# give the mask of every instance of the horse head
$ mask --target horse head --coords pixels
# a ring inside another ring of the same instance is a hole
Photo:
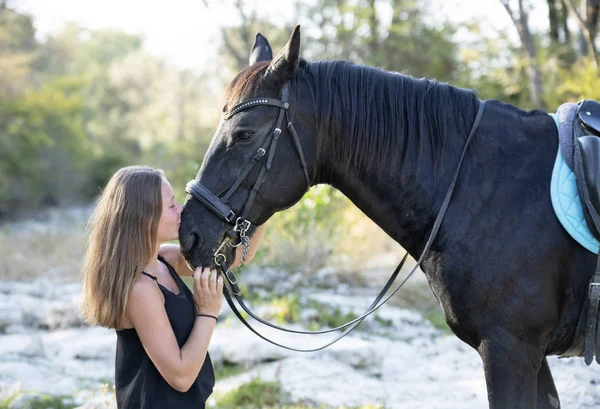
[[[306,137],[300,138],[291,124],[294,113],[287,84],[295,75],[299,64],[300,30],[298,25],[294,30],[289,41],[274,59],[267,39],[259,33],[251,50],[249,65],[236,76],[227,87],[220,121],[195,180],[189,183],[186,190],[189,194],[184,205],[180,235],[181,247],[187,261],[192,265],[215,265],[215,253],[218,248],[222,261],[232,262],[236,245],[244,236],[251,235],[257,226],[263,223],[276,212],[290,207],[300,199],[310,186],[314,169],[315,148]],[[226,242],[233,245],[222,246]]]

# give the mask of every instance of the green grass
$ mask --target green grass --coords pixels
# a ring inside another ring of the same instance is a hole
[[[19,393],[15,393],[5,397],[1,400],[0,401],[0,409],[7,409],[9,408],[11,403],[21,394]]]
[[[289,402],[289,395],[282,391],[280,384],[277,382],[266,382],[257,377],[242,385],[238,388],[227,393],[217,400],[216,409],[334,409],[333,407],[322,405],[316,405],[304,402]],[[380,405],[364,405],[359,407],[349,407],[343,406],[335,407],[335,409],[385,409]]]
[[[72,401],[72,397],[61,395],[53,395],[46,394],[37,396],[30,400],[25,404],[24,409],[72,409],[77,406]],[[20,396],[26,392],[21,391],[13,394],[0,401],[0,409],[6,409],[10,408],[12,403]]]
[[[452,332],[448,326],[443,315],[439,309],[435,309],[437,310],[432,310],[424,314],[424,318],[430,321],[433,327],[441,331],[446,334],[452,334]]]
[[[280,384],[276,382],[266,382],[257,377],[252,379],[251,381],[242,385],[238,388],[227,393],[217,401],[216,409],[246,409],[271,408],[280,407],[282,403],[286,400],[287,396],[282,392]]]
[[[45,395],[38,397],[29,402],[28,409],[72,409],[76,407],[75,403],[65,403],[65,401],[70,401],[72,402],[72,398],[66,396],[50,395]]]
[[[246,371],[246,369],[239,365],[224,362],[219,364],[214,364],[215,379],[216,377],[217,381],[226,378],[237,375]]]

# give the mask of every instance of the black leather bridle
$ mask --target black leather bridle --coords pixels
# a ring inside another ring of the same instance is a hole
[[[422,253],[414,267],[393,292],[383,299],[395,280],[407,258],[407,252],[380,292],[365,313],[341,326],[325,330],[315,331],[302,331],[283,328],[262,319],[254,314],[244,303],[235,275],[229,268],[225,255],[220,252],[227,240],[223,242],[214,255],[215,264],[219,266],[221,272],[226,278],[227,284],[224,288],[224,295],[233,312],[247,328],[261,338],[273,344],[289,350],[300,352],[312,352],[324,349],[338,341],[349,333],[368,316],[388,301],[404,284],[422,263],[441,225],[450,201],[466,151],[482,117],[485,101],[480,101],[479,108],[451,182]],[[279,115],[269,136],[221,199],[195,179],[186,184],[186,192],[206,206],[227,223],[233,226],[233,230],[239,234],[239,242],[233,246],[245,245],[243,263],[249,240],[246,233],[252,223],[246,217],[272,163],[278,141],[282,132],[281,126],[285,118],[306,179],[307,191],[310,187],[311,183],[303,151],[296,131],[288,116],[289,104],[289,87],[287,83],[283,87],[281,100],[270,98],[251,98],[237,105],[223,115],[223,120],[229,120],[237,113],[256,106],[273,106],[279,108]],[[285,332],[301,334],[324,334],[347,328],[344,332],[330,342],[318,348],[310,349],[299,349],[288,347],[270,340],[255,330],[242,315],[233,302],[231,295],[234,296],[244,311],[251,317],[265,325]],[[228,200],[258,162],[259,163],[264,157],[268,149],[268,155],[251,190],[239,216],[229,207]]]
[[[286,83],[282,91],[282,99],[266,98],[253,98],[245,101],[233,107],[230,111],[223,114],[223,119],[226,121],[232,118],[237,113],[256,106],[271,106],[279,108],[279,115],[269,135],[263,144],[257,151],[252,159],[241,172],[237,178],[222,197],[218,197],[196,180],[190,181],[186,186],[186,192],[200,201],[226,222],[235,226],[244,223],[249,223],[246,219],[257,193],[265,179],[267,173],[271,168],[272,162],[282,130],[282,124],[285,119],[298,155],[306,181],[306,191],[310,188],[311,183],[304,154],[297,134],[288,116],[289,102],[289,85]],[[228,201],[239,186],[256,165],[262,161],[268,152],[267,158],[264,162],[257,178],[239,215],[234,212],[229,205]]]

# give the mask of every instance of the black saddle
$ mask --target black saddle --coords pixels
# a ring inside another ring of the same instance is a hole
[[[573,158],[574,172],[576,176],[576,183],[581,202],[584,215],[588,228],[595,238],[600,240],[600,103],[592,100],[581,100],[573,124],[573,143],[574,151]],[[600,294],[600,258],[599,256],[595,273],[590,280],[587,297],[587,322],[584,329],[581,321],[578,330],[582,336],[578,337],[582,342],[585,334],[585,361],[589,366],[593,360],[594,352],[596,356],[596,361],[600,364],[600,318],[599,314]]]
[[[589,229],[596,239],[600,239],[600,103],[590,100],[583,100],[578,104],[579,108],[576,114],[573,126],[574,134],[574,171],[576,175],[578,189],[586,221]]]

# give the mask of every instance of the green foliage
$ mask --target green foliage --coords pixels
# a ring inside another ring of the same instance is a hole
[[[21,393],[13,393],[13,394],[3,397],[0,401],[0,409],[9,409],[11,404],[20,394]]]
[[[328,306],[319,305],[314,299],[311,303],[320,312],[317,316],[311,320],[309,327],[312,330],[317,330],[324,327],[333,328],[343,325],[357,318],[357,315],[350,312],[345,313],[338,307],[332,308]]]
[[[244,1],[230,1],[231,10],[239,15],[241,23],[223,29],[224,40],[218,61],[219,73],[208,76],[172,67],[145,51],[142,37],[115,30],[90,30],[72,23],[41,41],[36,38],[35,20],[8,7],[0,13],[0,199],[0,217],[13,214],[13,209],[25,210],[91,199],[118,167],[133,164],[145,164],[163,168],[173,185],[180,201],[184,199],[183,186],[198,170],[217,120],[219,99],[224,91],[215,79],[221,75],[228,80],[247,63],[247,56],[256,30],[268,36],[275,52],[284,45],[295,21],[285,21],[278,26],[267,22]],[[424,0],[353,1],[329,0],[312,4],[297,2],[292,4],[298,17],[311,16],[303,25],[302,55],[310,60],[342,59],[450,82],[456,85],[476,89],[481,98],[502,100],[524,108],[531,107],[527,71],[530,65],[519,45],[515,46],[506,31],[494,36],[484,35],[485,22],[474,22],[459,28],[447,21],[435,21]],[[364,248],[348,235],[349,201],[338,192],[326,186],[312,188],[295,207],[272,217],[264,246],[256,261],[288,268],[314,271],[332,260],[331,255],[343,247],[354,256]],[[577,54],[576,35],[570,43],[550,41],[546,32],[533,32],[544,83],[543,103],[551,111],[564,102],[587,98],[597,99],[598,76],[594,67]]]
[[[589,99],[600,100],[600,77],[591,61],[583,59],[574,64],[568,68],[560,68],[560,73],[557,77],[557,83],[555,88],[549,88],[546,97],[549,106],[554,109],[564,102],[576,102],[582,99]]]
[[[295,294],[284,296],[276,297],[261,301],[271,306],[273,310],[265,315],[266,320],[274,320],[280,324],[287,323],[299,323],[301,312],[307,310],[314,310],[318,312],[317,316],[312,317],[309,322],[302,322],[311,330],[316,330],[322,328],[332,328],[340,326],[355,319],[358,316],[350,312],[343,313],[340,307],[332,307],[322,303],[313,299],[301,299]],[[391,323],[376,316],[384,326],[389,326]]]
[[[46,394],[37,396],[27,401],[23,409],[72,409],[76,407],[71,397],[62,395],[55,395]],[[0,400],[0,409],[8,409],[12,407],[11,404],[24,392],[18,392]]]
[[[214,409],[312,409],[316,408],[321,409],[330,409],[331,407],[324,405],[315,406],[289,402],[289,396],[281,390],[280,384],[276,382],[266,382],[257,377],[242,385],[238,388],[217,399],[217,403]],[[336,409],[384,409],[384,406],[378,405],[363,405],[359,407],[336,406]]]
[[[281,323],[288,322],[293,323],[299,321],[302,308],[299,297],[293,294],[289,296],[284,296],[275,298],[270,301],[271,306],[275,307],[275,312],[273,317],[277,322]]]
[[[82,121],[83,103],[78,93],[79,83],[69,78],[62,78],[46,84],[42,88],[25,93],[22,97],[10,99],[0,99],[0,216],[14,207],[33,209],[41,205],[58,204],[80,192],[84,184],[84,180],[80,176],[90,155],[86,149]]]
[[[71,398],[55,395],[43,395],[32,400],[26,408],[27,409],[72,409],[78,406],[73,403],[65,403],[65,401],[71,401]]]
[[[244,372],[246,369],[241,366],[237,365],[226,362],[216,363],[214,366],[215,379],[220,380],[237,375]]]
[[[285,398],[285,396],[281,390],[279,383],[273,382],[264,382],[259,377],[251,379],[251,381],[228,393],[217,401],[216,409],[247,409],[275,407],[279,407]]]
[[[443,315],[439,309],[429,311],[423,315],[428,320],[429,320],[433,327],[447,334],[452,334],[452,332],[448,326],[445,319]]]
[[[292,270],[302,268],[311,272],[325,265],[335,245],[344,222],[345,209],[352,204],[337,190],[327,185],[318,185],[312,187],[296,205],[286,211],[275,214],[269,221],[269,225],[260,247],[267,249],[258,253],[255,260],[259,264],[266,264],[279,266]]]
[[[450,22],[436,26],[427,22],[429,4],[415,0],[403,1],[375,2],[329,0],[305,6],[302,12],[313,17],[311,21],[313,25],[303,32],[308,40],[303,41],[303,54],[312,60],[341,59],[363,64],[371,65],[420,77],[429,77],[444,81],[450,81],[455,79],[459,63],[457,57],[457,45],[452,39],[457,29]]]
[[[24,14],[21,14],[10,9],[5,9],[0,15],[0,54],[5,54],[9,52],[14,52],[31,51],[35,49],[37,45],[35,39],[35,30],[32,18]]]

